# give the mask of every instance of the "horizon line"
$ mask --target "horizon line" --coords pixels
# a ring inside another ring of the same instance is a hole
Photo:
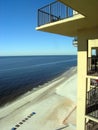
[[[14,57],[15,56],[62,56],[75,55],[77,56],[77,54],[43,54],[39,55],[41,54],[37,55],[39,54],[36,54],[32,55],[0,55],[0,57],[5,57],[10,56]]]

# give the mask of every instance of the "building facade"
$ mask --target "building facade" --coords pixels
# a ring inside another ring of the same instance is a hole
[[[98,9],[97,4],[98,6],[98,1],[96,0],[77,0],[58,0],[43,7],[39,9],[38,10],[38,27],[35,29],[42,31],[58,34],[66,36],[75,37],[77,37],[78,43],[78,85],[77,90],[78,88],[77,105],[77,130],[97,130],[98,128],[98,17],[97,13]]]

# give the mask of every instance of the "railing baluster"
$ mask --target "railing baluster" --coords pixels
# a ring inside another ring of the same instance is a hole
[[[38,8],[37,18],[38,20],[38,26],[40,26],[39,17],[40,16],[39,13],[40,13]]]
[[[49,22],[51,22],[51,3],[49,6],[49,10],[50,20]]]
[[[66,5],[66,18],[68,18],[68,7]]]

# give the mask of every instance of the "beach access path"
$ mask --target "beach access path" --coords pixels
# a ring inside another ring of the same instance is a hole
[[[22,96],[18,99],[12,103],[0,108],[0,130],[16,130],[13,128],[16,128],[18,130],[76,130],[76,112],[77,92],[77,70],[75,66],[57,78],[43,85],[38,87],[38,88],[33,90]]]

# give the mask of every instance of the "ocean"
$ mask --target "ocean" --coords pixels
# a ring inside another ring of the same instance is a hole
[[[10,102],[14,100],[21,95],[24,94],[29,91],[36,87],[45,83],[59,76],[63,73],[70,69],[72,67],[77,66],[77,56],[73,55],[66,55],[61,56],[14,56],[0,57],[0,106],[2,106],[9,102]]]

